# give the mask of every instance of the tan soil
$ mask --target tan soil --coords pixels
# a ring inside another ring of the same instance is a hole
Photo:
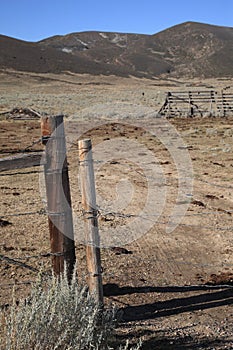
[[[78,137],[91,137],[94,146],[119,137],[139,142],[151,151],[162,168],[166,184],[167,194],[166,203],[157,223],[140,238],[124,247],[128,250],[102,248],[103,276],[106,302],[115,304],[122,309],[124,321],[119,328],[119,339],[129,339],[133,344],[141,337],[144,349],[233,349],[233,290],[218,284],[232,285],[233,277],[232,239],[233,191],[233,118],[212,118],[176,119],[170,121],[186,144],[192,161],[194,176],[194,187],[188,211],[178,227],[171,234],[165,231],[167,221],[176,200],[178,184],[176,165],[168,151],[149,131],[156,127],[157,118],[147,118],[144,122],[144,129],[137,126],[140,115],[136,119],[130,114],[126,119],[129,104],[147,107],[159,108],[167,90],[196,88],[201,85],[216,88],[232,85],[232,81],[223,80],[193,81],[156,81],[71,75],[49,76],[4,71],[0,75],[0,113],[16,107],[30,107],[41,113],[55,114],[60,113],[66,115],[65,126],[69,126],[70,117],[80,120],[79,125],[92,125],[93,129]],[[22,260],[24,267],[5,260],[1,260],[0,271],[1,280],[0,305],[11,304],[11,288],[15,284],[16,298],[24,298],[30,290],[30,283],[38,274],[27,267],[51,271],[50,258],[37,256],[50,251],[47,218],[43,213],[44,205],[40,196],[39,175],[44,171],[41,167],[1,172],[1,199],[0,220],[9,221],[9,226],[1,221],[0,230],[1,237],[0,255],[15,259],[31,256]],[[125,225],[132,220],[129,214],[138,215],[145,202],[147,183],[139,163],[144,154],[137,154],[131,162],[121,159],[113,159],[99,167],[96,176],[97,192],[109,199],[116,200],[115,186],[119,180],[128,177],[134,188],[132,200],[128,207],[121,213],[127,216],[100,210],[100,232],[117,231],[118,225]],[[3,115],[0,120],[2,157],[25,149],[40,137],[40,120],[6,120]],[[77,217],[81,215],[81,200],[77,177],[78,167],[76,139],[73,145],[68,144],[68,159],[70,167],[70,180],[74,213]],[[100,115],[109,104],[117,106],[126,114],[119,120],[108,114],[113,123],[95,127],[94,117]],[[86,276],[84,246],[77,241],[76,250],[80,280]],[[43,149],[40,144],[32,146],[33,151]]]

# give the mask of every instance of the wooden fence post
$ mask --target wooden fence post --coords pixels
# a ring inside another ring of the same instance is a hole
[[[67,275],[69,282],[72,277],[73,272],[76,259],[75,254],[75,250],[71,201],[66,152],[66,145],[63,119],[63,115],[58,116],[42,117],[41,120],[41,125],[42,143],[46,145],[44,170],[47,200],[47,207],[50,236],[51,252],[55,254],[52,257],[53,270],[57,276],[64,272],[64,266],[66,263]]]
[[[102,274],[100,251],[100,239],[98,230],[98,226],[96,202],[96,196],[94,176],[94,172],[92,154],[92,146],[90,138],[89,139],[79,141],[79,152],[80,172],[80,176],[82,199],[82,203],[86,228],[86,253],[87,265],[89,276],[89,289],[91,294],[93,294],[96,300],[99,305],[103,305],[103,297]]]

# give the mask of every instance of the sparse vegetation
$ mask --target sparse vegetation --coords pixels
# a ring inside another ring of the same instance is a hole
[[[55,277],[44,282],[41,276],[33,287],[30,297],[24,302],[16,303],[13,296],[12,306],[9,309],[2,312],[1,319],[1,330],[0,349],[3,350],[60,350],[115,349],[113,343],[115,342],[114,329],[117,324],[117,314],[114,308],[107,309],[100,313],[100,309],[93,299],[87,292],[86,288],[80,287],[75,276],[70,285],[64,276],[60,281]],[[122,350],[130,349],[127,344],[123,347],[116,347]],[[135,349],[139,349],[140,345]]]
[[[184,141],[190,154],[194,171],[194,185],[192,198],[203,203],[204,207],[192,203],[182,223],[171,235],[164,234],[167,220],[176,201],[178,180],[174,162],[166,149],[157,139],[138,129],[138,122],[151,130],[159,126],[160,121],[150,115],[149,119],[143,117],[142,111],[149,107],[157,111],[161,106],[168,91],[200,89],[220,90],[232,85],[232,79],[223,77],[218,79],[160,79],[152,80],[101,76],[79,75],[69,73],[57,75],[20,72],[4,70],[0,72],[1,81],[0,112],[6,112],[15,107],[28,107],[50,115],[65,114],[65,128],[70,127],[69,121],[76,121],[78,135],[88,124],[90,129],[81,138],[92,138],[94,146],[121,136],[141,143],[157,157],[150,167],[161,167],[166,183],[166,206],[156,225],[141,239],[126,246],[133,254],[119,254],[113,249],[102,249],[103,281],[109,292],[106,300],[111,301],[124,311],[125,322],[114,326],[107,345],[114,350],[122,344],[124,350],[126,340],[135,345],[140,337],[143,341],[142,349],[178,349],[191,348],[223,350],[232,348],[233,311],[231,303],[232,291],[223,289],[208,291],[201,285],[212,283],[215,278],[232,272],[233,259],[231,234],[233,205],[232,189],[233,175],[232,171],[233,117],[223,118],[176,118],[168,120],[177,129]],[[1,172],[1,218],[12,225],[2,225],[0,251],[3,256],[18,260],[46,273],[51,267],[50,258],[43,255],[50,251],[47,218],[43,210],[38,184],[39,175],[43,170],[38,167],[32,169]],[[135,164],[127,166],[125,161],[96,163],[97,193],[105,199],[115,201],[117,184],[120,179],[129,179],[135,189],[130,206],[119,213],[138,214],[144,199],[143,194],[147,187],[137,164],[144,159],[144,155],[135,153]],[[10,120],[3,115],[1,121],[2,139],[1,150],[2,158],[19,153],[40,138],[40,122],[36,120]],[[10,290],[15,282],[15,300],[22,300],[29,294],[30,282],[35,279],[36,273],[3,259],[0,264],[1,286],[0,305],[12,304]],[[77,180],[77,148],[75,143],[67,143],[73,211],[78,217],[82,216],[79,184]],[[112,215],[110,209],[100,206],[103,210],[99,222],[100,229],[109,234],[109,230],[119,226],[131,219]],[[86,275],[85,247],[77,240],[76,251],[78,276],[83,279]],[[41,152],[43,146],[36,144],[30,149]],[[77,222],[77,236],[82,233],[82,225]],[[4,350],[6,338],[2,338],[0,342]],[[1,315],[10,317],[11,309]],[[7,328],[2,324],[0,337]],[[14,312],[20,312],[17,306]],[[112,123],[106,124],[109,119]]]

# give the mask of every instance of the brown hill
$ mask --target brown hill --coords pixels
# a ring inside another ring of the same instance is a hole
[[[229,76],[233,76],[233,27],[224,27],[192,22],[188,22],[173,27],[154,35],[153,38],[157,48],[164,52],[164,59],[172,64],[175,68],[176,74],[187,75],[210,77]]]
[[[55,36],[36,43],[29,43],[0,35],[0,68],[13,68],[19,70],[39,72],[56,72],[69,71],[80,73],[100,74],[126,76],[132,75],[140,77],[144,76],[150,78],[161,75],[214,77],[233,76],[233,27],[224,27],[192,22],[185,22],[153,35],[127,34],[122,33],[88,32],[74,33],[62,36]]]
[[[165,62],[162,56],[148,52],[149,47],[143,47],[147,41],[147,38],[151,38],[153,37],[148,35],[99,32],[82,32],[80,33],[74,33],[63,36],[57,36],[43,40],[38,44],[48,47],[52,47],[59,51],[68,52],[74,56],[80,56],[80,54],[88,60],[90,60],[94,63],[103,63],[108,65],[109,69],[113,66],[120,70],[123,68],[130,74],[138,76],[142,76],[151,77],[165,73],[170,70],[170,63]]]
[[[113,74],[121,76],[126,76],[130,73],[123,68],[125,67],[120,68],[113,66],[109,66],[103,63],[93,62],[90,58],[82,56],[81,54],[73,55],[63,51],[41,45],[38,43],[27,42],[1,35],[0,36],[0,69],[8,69],[10,68],[21,71],[27,71],[41,73],[59,73],[65,71],[71,71],[77,73],[104,74]]]

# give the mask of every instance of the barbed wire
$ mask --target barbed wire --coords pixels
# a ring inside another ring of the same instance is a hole
[[[41,272],[40,270],[24,262],[20,261],[21,260],[27,260],[32,258],[36,259],[40,259],[43,257],[47,258],[48,257],[64,256],[64,253],[62,252],[50,253],[52,252],[46,252],[48,253],[43,253],[36,255],[27,256],[14,258],[13,257],[9,257],[5,255],[0,254],[0,260],[9,265],[14,265],[19,266],[23,268],[25,268],[29,270],[37,273]],[[47,274],[42,272],[42,275],[47,275]]]
[[[185,180],[189,180],[192,181],[192,180],[201,182],[206,183],[214,187],[216,187],[228,189],[233,189],[233,186],[230,185],[230,186],[221,185],[216,183],[210,182],[212,181],[205,180],[198,178],[199,174],[195,174],[194,172],[193,177],[194,178],[189,178],[185,177],[183,178]],[[132,165],[125,163],[119,161],[117,164],[121,166],[129,168],[129,169],[131,172],[133,171],[145,178],[147,178],[147,176],[142,172],[144,171],[140,172],[139,170],[133,168]],[[97,164],[102,163],[110,164],[111,166],[111,161],[106,162],[104,161],[99,160],[97,161],[94,160],[93,162]],[[161,179],[150,176],[149,178],[152,180],[156,180]],[[147,162],[143,163],[140,163],[141,166],[145,165],[149,165],[149,163],[145,163]],[[173,177],[173,179],[178,180],[182,180],[182,177],[178,179],[178,178]],[[158,163],[161,165],[163,165],[163,163]]]
[[[38,274],[39,270],[38,269],[27,264],[21,262],[15,259],[11,258],[8,257],[1,254],[0,255],[0,260],[6,262],[7,264],[11,264],[19,266],[30,270],[34,272],[37,272]]]
[[[128,214],[117,212],[110,211],[106,211],[103,209],[98,208],[98,216],[106,217],[111,216],[115,218],[126,218],[124,219],[133,218],[140,218],[143,220],[152,220],[154,223],[154,218],[162,216],[164,218],[171,218],[171,215],[158,215],[154,214],[146,215],[140,216],[142,215],[132,214],[128,213]],[[194,225],[190,224],[180,223],[179,226],[186,227],[196,228],[201,229],[219,231],[233,231],[233,226],[225,227],[206,226],[200,225]],[[0,218],[16,217],[20,216],[29,215],[50,215],[45,209],[40,209],[40,210],[32,212],[15,213],[9,214],[0,214]],[[215,211],[211,211],[207,213],[199,213],[187,214],[183,217],[189,217],[215,215],[217,211],[219,215],[231,215],[233,211],[228,210],[224,211],[220,211],[219,212],[217,208]],[[155,224],[167,225],[169,223],[165,221],[156,221]],[[86,214],[82,211],[77,217],[81,218]]]
[[[64,253],[62,252],[50,253],[52,252],[46,252],[48,253],[43,253],[36,255],[30,255],[21,257],[13,258],[15,259],[22,260],[33,259],[31,258],[35,259],[43,257],[61,256],[64,256]]]
[[[36,145],[40,143],[41,143],[41,136],[38,140],[38,138],[31,143],[26,146],[25,148],[21,149],[14,150],[8,151],[10,150],[6,150],[2,149],[0,153],[11,154],[23,153],[27,152]]]
[[[40,270],[33,267],[18,260],[24,260],[32,258],[36,258],[56,256],[63,256],[65,253],[53,253],[47,252],[49,253],[44,253],[36,255],[14,258],[2,255],[0,255],[0,260],[2,260],[8,264],[16,265],[30,270],[34,272],[40,273],[45,277],[48,277],[50,275],[47,273],[43,273],[42,274]],[[214,284],[208,283],[196,284],[180,285],[174,286],[173,283],[171,287],[184,288],[188,289],[193,288],[203,288],[210,289],[229,288],[233,288],[233,284],[224,283],[224,284],[219,283]],[[179,261],[173,258],[167,260],[171,260],[172,264],[181,265],[185,265],[203,268],[211,268],[228,267],[232,267],[233,264],[225,264],[221,265],[211,264],[206,264],[200,263],[200,264],[187,261]],[[9,286],[29,284],[33,283],[33,281],[25,281],[21,282],[17,281],[17,282],[6,284],[0,284],[1,287],[5,287]],[[109,271],[105,271],[103,268],[102,275],[106,277],[116,277],[116,273],[113,273]],[[131,253],[130,255],[129,261],[138,261],[138,257],[134,257]],[[156,262],[164,264],[168,261],[163,260],[156,257]],[[149,259],[144,259],[140,256],[140,261],[147,264]],[[160,287],[156,285],[155,288],[165,288],[170,287],[166,284]],[[83,273],[82,277],[88,277],[88,273]],[[145,287],[146,289],[149,287]]]
[[[233,189],[233,186],[226,186],[214,183],[211,182],[206,180],[200,179],[195,177],[194,179],[200,182],[206,183],[214,187],[224,188],[225,189]]]
[[[11,258],[4,255],[0,255],[0,260],[5,263],[10,264],[16,265],[34,272],[40,273],[39,269],[38,269],[21,261],[23,260],[32,259],[37,259],[63,255],[63,253],[41,253],[43,254],[34,255],[22,256],[24,257]],[[220,231],[224,232],[226,231],[233,232],[233,226],[223,227],[216,227],[212,225],[208,226],[180,223],[179,226],[193,228],[201,230],[205,230]],[[100,215],[110,215],[115,217],[128,219],[132,217],[138,217],[144,220],[152,220],[152,217],[159,217],[157,214],[153,215],[143,216],[132,214],[119,213],[111,212],[107,212],[100,208]],[[191,265],[195,267],[205,268],[209,267],[213,268],[227,266],[232,268],[233,264],[225,263],[221,265],[205,264],[200,264],[187,261],[179,261],[171,258],[173,264],[180,265]],[[226,210],[219,212],[218,208],[212,208],[213,210],[208,212],[196,213],[187,213],[185,217],[206,216],[215,215],[217,210],[218,214],[227,215],[225,214],[231,215],[233,212],[232,210]],[[45,209],[39,209],[41,210],[18,213],[6,214],[0,215],[0,217],[5,217],[31,215],[48,215]],[[233,188],[233,186],[228,186],[222,185],[198,178],[197,179],[198,174],[194,174],[194,180],[201,182],[206,183],[211,186],[220,188],[231,189]],[[209,289],[224,288],[233,288],[233,286],[226,284],[214,286],[199,284],[201,285],[197,285],[181,286],[184,288],[199,287],[205,287]],[[40,139],[34,141],[23,150],[20,150],[19,153],[27,151],[35,145],[42,141]],[[134,171],[141,176],[145,176],[144,174],[131,166],[123,163],[118,163],[124,166],[130,167],[130,171]],[[154,224],[167,225],[167,222],[159,220]],[[29,284],[33,282],[28,281],[26,282],[16,282],[20,285]],[[155,260],[161,263],[166,263],[166,260],[158,259]],[[138,257],[133,257],[132,255],[131,259],[136,262],[138,261]],[[107,271],[102,274],[106,276],[112,275]],[[168,215],[162,215],[163,218],[167,218],[171,216]],[[143,263],[149,260],[140,258]],[[12,175],[21,174],[25,174],[21,172],[17,172]],[[83,217],[83,213],[81,213],[79,217]],[[15,283],[10,286],[17,284]],[[103,161],[98,161],[99,163]]]
[[[45,209],[40,209],[36,211],[27,212],[15,213],[7,214],[9,213],[4,214],[0,214],[0,218],[7,217],[14,217],[28,215],[37,215],[35,214],[43,215],[47,215],[47,213]]]
[[[10,257],[0,254],[0,260],[1,260],[7,263],[15,265],[18,265],[25,268],[33,269],[33,271],[38,272],[39,272],[39,270],[34,268],[29,265],[22,262],[19,260],[38,259],[39,259],[43,257],[45,258],[49,258],[55,256],[64,256],[64,252],[55,252],[57,253],[45,252],[47,253],[43,253],[35,255],[28,255],[20,257]],[[171,260],[173,264],[174,263],[180,265],[186,265],[205,268],[206,267],[213,268],[228,267],[232,267],[233,263],[216,264],[202,263],[194,263],[190,261],[181,261],[173,258],[169,258],[165,260],[161,259],[156,256],[156,261],[161,263],[165,263],[167,260]],[[137,260],[138,262],[138,257],[134,257],[133,254],[129,254],[130,260]],[[141,258],[139,259],[143,262],[149,263],[147,262],[150,261],[150,258],[145,259]],[[112,277],[112,273],[109,274],[109,273],[103,270],[103,275],[111,275]],[[103,248],[110,251],[113,249],[111,248]],[[81,244],[79,245],[81,245],[85,247],[85,245]],[[85,275],[88,276],[88,274]]]
[[[194,180],[208,184],[214,187],[216,187],[228,189],[233,189],[233,186],[230,185],[230,186],[221,185],[210,181],[198,178],[197,176],[199,176],[198,174],[194,174]],[[13,153],[21,153],[26,152],[31,148],[40,143],[41,143],[41,137],[38,139],[37,139],[23,149],[15,152]],[[134,171],[140,175],[145,177],[145,174],[144,174],[137,170],[132,168],[129,164],[119,163],[121,166],[125,166],[130,167],[130,171]],[[106,163],[105,161],[97,160],[92,161],[97,164],[102,163]],[[67,143],[73,145],[77,146],[78,145],[74,142],[71,142],[67,141]],[[20,173],[17,172],[10,175],[23,174],[25,173],[20,172]],[[6,176],[6,174],[0,174],[0,176]],[[111,161],[106,162],[111,164]],[[151,179],[157,180],[156,179],[151,177]],[[143,163],[139,163],[142,165],[143,165]],[[163,165],[162,162],[161,165]],[[144,163],[147,164],[149,163]]]
[[[103,209],[98,208],[100,217],[101,216],[112,216],[116,218],[123,218],[127,219],[133,217],[142,218],[140,219],[147,220],[152,220],[154,223],[154,218],[158,218],[161,216],[156,214],[152,215],[146,215],[144,214],[143,216],[139,215],[131,214],[127,214],[109,211],[106,211]],[[188,227],[190,227],[202,229],[206,229],[220,231],[233,231],[233,226],[225,227],[206,226],[200,225],[194,225],[190,224],[180,223],[179,226]],[[190,217],[193,216],[202,215],[206,214],[207,215],[211,215],[216,212],[211,212],[209,213],[197,213],[188,215],[186,215]],[[156,221],[155,224],[159,224],[166,225],[169,223],[165,221]],[[162,217],[167,218],[171,218],[171,216],[169,215],[161,215]],[[228,212],[224,213],[225,212],[217,212],[221,215],[222,214],[228,214],[229,216]],[[175,222],[170,222],[171,224]],[[186,214],[184,217],[185,218]]]
[[[19,151],[21,152],[26,152],[33,147],[38,144],[41,143],[41,136],[40,138],[34,141],[29,145],[27,146],[22,150]]]
[[[176,217],[182,216],[183,217],[202,216],[215,215],[217,211],[218,216],[219,215],[232,215],[233,211],[233,210],[227,210],[219,208],[213,208],[213,210],[207,212],[195,213],[186,213],[185,215],[183,214],[176,214]],[[139,217],[138,215],[134,214],[126,214],[118,212],[110,211],[106,210],[102,208],[98,207],[98,210],[99,216],[117,216],[125,218],[132,217]],[[147,216],[149,217],[152,216],[152,217],[156,217],[157,216],[159,218],[160,216],[164,217],[169,218],[172,216],[170,215],[162,214],[162,215],[155,215],[157,214],[151,215],[151,214]]]
[[[29,285],[35,282],[33,281],[25,281],[19,282],[21,281],[14,281],[16,282],[8,283],[0,284],[1,289],[2,288],[7,287],[12,287],[16,285]]]
[[[20,169],[14,169],[18,171],[16,172],[3,172],[3,170],[0,174],[0,177],[9,176],[21,175],[36,174],[41,173],[44,171],[42,170],[41,170],[39,166],[37,166],[37,170],[19,171],[18,170]],[[12,171],[14,171],[13,169]]]

